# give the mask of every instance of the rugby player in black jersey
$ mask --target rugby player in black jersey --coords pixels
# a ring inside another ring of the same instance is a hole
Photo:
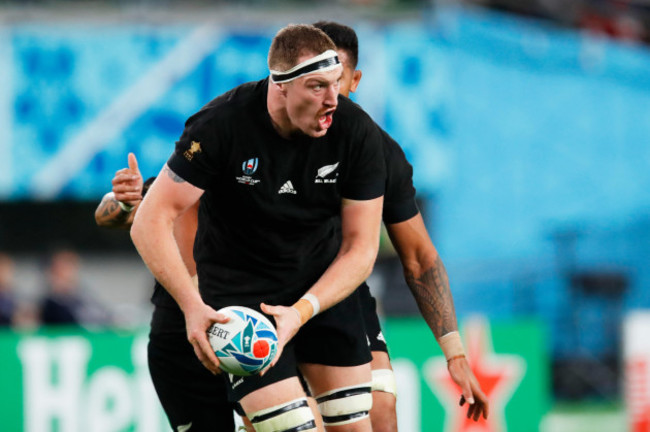
[[[385,135],[386,141],[388,178],[383,217],[392,239],[397,248],[403,263],[408,282],[427,322],[437,339],[457,329],[451,294],[443,265],[429,237],[413,199],[412,170],[400,148],[389,136]],[[361,286],[365,321],[372,350],[373,388],[373,407],[371,411],[373,430],[386,431],[396,430],[395,403],[395,386],[385,343],[380,335],[381,331],[376,313],[375,302],[366,286]],[[98,224],[106,226],[129,225],[133,217],[132,210],[140,203],[142,179],[133,155],[129,155],[129,169],[118,170],[113,181],[113,194],[107,194],[98,208],[96,214]],[[356,70],[358,46],[355,32],[349,27],[330,22],[320,22],[315,24],[331,37],[335,43],[344,68],[340,91],[347,96],[349,91],[355,91],[361,77],[361,71]],[[471,405],[467,415],[476,418],[482,414],[487,417],[487,402],[464,358],[460,357],[449,362],[450,375],[463,390],[463,397],[469,400],[476,397],[476,405]],[[159,391],[159,396],[171,421],[171,415],[166,405],[188,405],[184,411],[191,410],[189,402],[194,398],[203,403],[211,394],[209,382],[219,378],[210,376],[204,380],[204,392],[189,393],[171,402],[168,393]],[[159,285],[152,299],[157,308],[154,316],[162,314],[158,311],[176,308],[176,318],[181,314],[173,301]],[[157,388],[169,381],[169,377],[156,373],[152,366],[152,377]],[[153,319],[150,347],[150,358],[152,342],[160,338],[154,329],[160,326],[161,320]],[[178,386],[176,394],[186,393],[182,382],[163,385],[166,389]],[[183,328],[182,316],[175,321],[178,335]],[[427,276],[427,269],[432,269],[436,277]],[[188,268],[194,268],[190,256]],[[181,337],[179,345],[188,345]],[[193,240],[193,233],[183,229]],[[189,226],[195,226],[195,222],[188,221]],[[214,398],[219,400],[219,395],[215,393]],[[187,241],[180,243],[181,248]],[[170,324],[167,331],[174,327]],[[161,302],[166,297],[170,300]]]
[[[238,401],[257,431],[294,430],[315,430],[316,424],[297,374],[298,365],[318,403],[325,424],[330,431],[370,431],[370,354],[362,321],[348,319],[361,313],[356,289],[371,272],[378,248],[385,175],[382,139],[378,128],[366,113],[346,98],[337,98],[342,70],[333,42],[320,30],[308,25],[291,25],[280,30],[273,39],[269,53],[270,79],[244,84],[215,99],[188,120],[174,152],[140,204],[130,232],[134,244],[152,273],[175,299],[184,314],[188,338],[202,364],[217,374],[219,364],[205,334],[211,324],[228,320],[215,310],[232,304],[250,307],[274,317],[278,335],[278,354],[264,373],[248,377],[228,377],[229,400]],[[194,249],[200,293],[195,289],[172,234],[175,219],[199,200],[199,220]]]

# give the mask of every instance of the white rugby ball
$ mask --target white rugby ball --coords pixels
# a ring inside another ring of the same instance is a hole
[[[228,306],[217,311],[231,318],[227,323],[214,323],[207,331],[210,344],[219,360],[221,369],[231,374],[241,376],[248,376],[258,373],[272,361],[277,352],[277,333],[275,327],[264,315],[257,311],[246,307],[238,306]]]

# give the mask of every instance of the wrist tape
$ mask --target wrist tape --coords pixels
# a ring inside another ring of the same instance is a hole
[[[442,336],[437,340],[448,362],[456,358],[463,357],[465,354],[461,339],[458,331],[454,331],[446,334]]]
[[[118,203],[118,204],[122,210],[123,211],[127,213],[131,213],[133,210],[135,206],[129,205],[121,201],[117,201]]]
[[[300,315],[301,325],[305,324],[306,322],[314,316],[319,313],[320,309],[320,304],[318,298],[314,295],[309,293],[302,296],[292,307]]]

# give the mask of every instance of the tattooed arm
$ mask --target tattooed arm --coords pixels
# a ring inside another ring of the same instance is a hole
[[[125,211],[120,205],[113,192],[110,192],[105,195],[95,211],[95,218],[97,225],[103,227],[128,229],[132,224],[137,207],[139,203],[134,206],[133,210],[129,212]]]
[[[443,336],[458,330],[454,305],[446,270],[438,253],[431,241],[420,213],[412,218],[403,222],[386,226],[391,239],[399,255],[403,266],[406,281],[412,293],[425,320],[438,340]],[[485,395],[482,391],[465,357],[460,357],[448,362],[449,373],[454,381],[462,390],[460,404],[469,403],[467,417],[476,420],[481,416],[487,418],[489,410],[489,404]]]
[[[429,237],[423,222],[422,216],[418,214],[407,221],[387,226],[388,232],[402,262],[406,281],[417,303],[422,315],[437,339],[450,332],[458,330],[453,300],[445,267]]]

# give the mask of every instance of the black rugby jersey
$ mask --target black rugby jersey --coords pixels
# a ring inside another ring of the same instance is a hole
[[[406,221],[419,213],[415,200],[416,191],[413,184],[413,169],[398,143],[391,138],[389,134],[381,129],[384,147],[384,154],[386,166],[386,184],[383,213],[382,217],[385,224],[392,224]],[[156,306],[173,307],[178,307],[175,301],[167,291],[156,281],[155,287],[151,300]],[[153,181],[153,177],[146,182]]]
[[[384,146],[384,153],[387,172],[383,212],[382,217],[385,224],[393,224],[405,221],[417,215],[419,211],[415,201],[415,189],[413,185],[413,169],[399,144],[391,138],[389,134],[381,130]]]
[[[212,101],[189,119],[168,165],[180,177],[205,191],[199,207],[199,222],[194,252],[203,297],[207,303],[215,305],[237,302],[242,304],[299,297],[321,276],[337,254],[340,244],[338,229],[340,222],[341,199],[366,200],[383,196],[385,185],[385,165],[381,133],[369,116],[349,99],[341,97],[333,122],[325,136],[318,138],[302,136],[289,140],[283,139],[274,129],[266,107],[268,83],[266,79],[237,87]]]

